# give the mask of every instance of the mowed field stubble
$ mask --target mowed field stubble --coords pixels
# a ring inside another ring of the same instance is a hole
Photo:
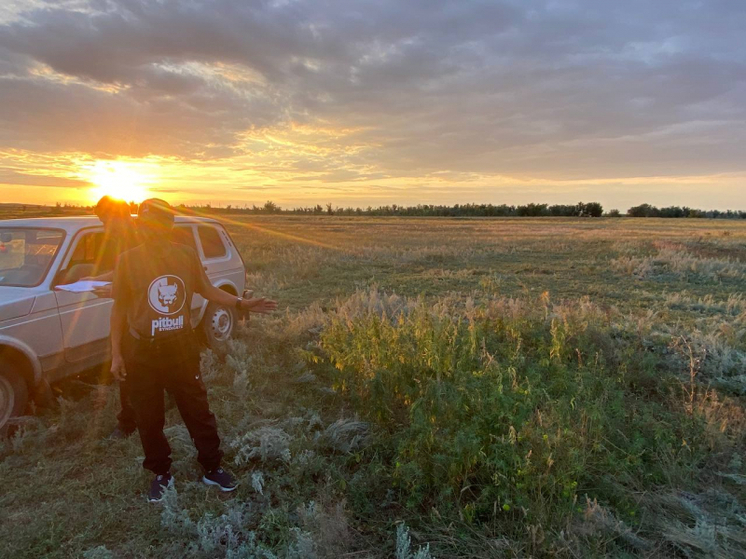
[[[242,482],[238,492],[227,498],[201,484],[191,441],[174,408],[169,411],[166,431],[173,446],[176,488],[160,507],[147,504],[139,440],[107,441],[116,419],[117,393],[100,372],[58,386],[59,407],[22,420],[13,436],[0,442],[0,548],[4,557],[358,557],[746,557],[746,222],[685,219],[455,219],[216,216],[227,225],[247,264],[250,289],[281,302],[280,312],[244,323],[226,355],[203,352],[202,369],[221,432],[227,465]]]

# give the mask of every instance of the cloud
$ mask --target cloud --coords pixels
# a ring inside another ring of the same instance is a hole
[[[84,188],[92,186],[86,181],[55,176],[37,175],[29,174],[8,169],[0,169],[0,184],[19,186],[34,186],[53,187],[76,188]]]
[[[287,0],[104,0],[45,3],[36,0],[15,9],[0,28],[0,147],[43,152],[85,152],[104,157],[158,155],[190,161],[237,160],[236,166],[274,181],[334,183],[384,179],[444,178],[464,182],[476,177],[505,176],[558,180],[741,172],[746,170],[746,41],[746,5],[736,0],[689,1],[455,0]]]

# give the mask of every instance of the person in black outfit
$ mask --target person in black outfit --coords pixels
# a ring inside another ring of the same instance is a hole
[[[104,225],[104,237],[101,249],[100,256],[97,261],[97,275],[88,279],[102,281],[113,281],[113,270],[119,255],[140,244],[138,240],[134,221],[132,217],[130,204],[122,200],[115,199],[107,195],[102,197],[95,206],[94,213]],[[100,293],[104,295],[110,295],[110,291]],[[107,270],[103,273],[98,273],[98,270]]]
[[[138,245],[134,222],[132,218],[130,205],[124,201],[115,199],[109,196],[103,196],[98,202],[95,208],[95,213],[104,225],[104,238],[96,268],[107,272],[85,279],[110,282],[113,278],[113,271],[116,261],[121,254]],[[121,411],[117,415],[117,425],[109,438],[117,439],[128,438],[137,430],[134,410],[131,405],[126,381],[119,381]],[[95,289],[96,296],[106,298],[111,298],[111,286],[103,286]]]
[[[142,244],[122,254],[116,266],[113,283],[114,305],[111,318],[112,374],[119,379],[126,378],[145,457],[143,466],[155,474],[149,493],[150,502],[160,501],[165,488],[172,482],[170,448],[164,433],[164,390],[172,395],[198,451],[198,460],[204,469],[203,482],[227,492],[235,490],[236,484],[232,476],[221,467],[222,455],[215,417],[209,407],[206,390],[200,374],[199,345],[190,323],[192,294],[198,293],[207,300],[249,312],[268,313],[278,308],[276,302],[264,299],[243,299],[222,291],[211,284],[195,251],[190,247],[169,241],[174,219],[173,209],[163,200],[151,199],[141,203],[137,222]]]

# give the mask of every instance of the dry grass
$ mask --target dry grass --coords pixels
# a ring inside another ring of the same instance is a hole
[[[167,431],[174,448],[177,491],[164,508],[150,507],[142,497],[148,479],[139,466],[142,452],[137,440],[109,441],[104,438],[115,422],[116,392],[107,386],[63,384],[60,410],[21,421],[15,435],[0,446],[0,481],[6,489],[0,497],[0,537],[8,557],[326,557],[389,558],[397,555],[397,522],[405,520],[411,530],[398,533],[401,556],[425,556],[427,542],[433,557],[744,557],[746,525],[746,414],[746,301],[743,297],[746,223],[698,220],[462,219],[395,219],[278,216],[242,218],[228,225],[247,263],[251,288],[281,301],[282,309],[274,318],[251,320],[225,355],[203,353],[202,368],[227,452],[226,462],[243,482],[237,494],[227,499],[200,485],[191,444],[174,408],[168,411]],[[702,425],[702,440],[682,441],[676,453],[705,448],[709,457],[654,491],[628,490],[628,508],[615,510],[606,503],[580,498],[575,519],[561,530],[517,519],[518,531],[499,532],[499,526],[441,518],[437,509],[410,510],[391,474],[388,436],[361,419],[349,400],[334,391],[313,360],[321,358],[316,342],[334,317],[352,321],[367,312],[393,317],[411,312],[420,300],[439,312],[459,312],[467,321],[477,300],[486,301],[490,316],[517,319],[538,312],[572,330],[594,320],[613,324],[620,338],[633,335],[643,341],[639,360],[655,354],[665,365],[657,373],[673,380],[672,394],[660,394]]]

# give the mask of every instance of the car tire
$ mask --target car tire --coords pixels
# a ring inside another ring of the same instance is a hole
[[[26,409],[28,401],[28,388],[23,377],[8,364],[0,364],[0,430],[4,429],[11,418],[22,415]]]
[[[238,320],[236,309],[214,303],[210,303],[207,307],[204,317],[201,324],[204,337],[207,346],[214,350],[222,350],[226,348],[228,342],[234,336]]]

